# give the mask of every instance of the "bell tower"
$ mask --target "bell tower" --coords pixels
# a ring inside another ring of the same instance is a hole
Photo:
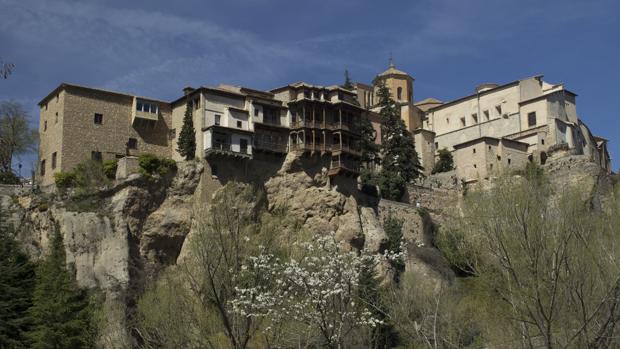
[[[390,56],[388,69],[378,75],[378,78],[384,81],[389,90],[392,97],[397,103],[413,103],[413,84],[414,78],[405,72],[396,69],[391,56]]]

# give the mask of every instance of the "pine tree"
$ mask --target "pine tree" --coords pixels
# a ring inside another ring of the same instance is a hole
[[[36,272],[36,282],[33,299],[33,305],[29,312],[32,319],[32,329],[27,335],[31,342],[32,349],[91,348],[94,340],[93,310],[86,290],[79,288],[73,276],[67,268],[62,236],[56,228],[51,240],[49,254],[39,265]]]
[[[33,264],[29,260],[28,256],[22,251],[15,240],[11,230],[6,224],[4,217],[0,211],[0,348],[27,348],[27,343],[24,337],[24,333],[28,328],[28,310],[32,303],[32,295],[35,277]]]
[[[192,109],[189,102],[186,105],[186,110],[184,115],[183,124],[179,137],[178,144],[178,151],[186,160],[190,160],[194,158],[196,149],[195,130],[194,130]]]
[[[353,90],[353,84],[350,78],[348,70],[345,70],[345,81],[343,85],[342,84],[342,88],[349,90]]]
[[[382,151],[382,169],[379,181],[383,197],[393,200],[399,200],[404,193],[406,184],[420,176],[422,168],[419,161],[412,135],[409,132],[400,116],[400,110],[393,99],[391,98],[389,90],[382,79],[375,80],[375,83],[379,87],[377,93],[379,101],[381,121]]]

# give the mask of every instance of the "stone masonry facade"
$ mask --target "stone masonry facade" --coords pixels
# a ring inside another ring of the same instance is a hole
[[[380,139],[380,121],[376,86],[355,82],[353,90],[346,90],[339,86],[319,86],[298,82],[268,91],[260,91],[239,86],[221,85],[214,87],[185,88],[182,96],[171,102],[65,83],[58,86],[40,102],[40,140],[38,178],[39,185],[48,186],[54,183],[54,173],[70,170],[85,160],[101,161],[146,153],[181,160],[176,146],[186,108],[192,108],[197,147],[195,158],[237,163],[265,157],[277,159],[292,151],[303,157],[320,157],[331,175],[354,175],[358,173],[360,152],[358,127],[362,116],[368,116]],[[472,181],[523,168],[529,161],[544,163],[548,154],[558,147],[575,154],[585,155],[607,171],[611,171],[611,161],[607,148],[607,140],[593,135],[576,113],[576,95],[559,84],[549,84],[537,76],[500,85],[486,84],[478,86],[473,94],[445,103],[433,98],[414,102],[413,85],[415,79],[391,64],[387,70],[377,75],[375,82],[384,82],[399,107],[403,121],[413,137],[425,174],[430,174],[440,149],[449,149],[455,159],[456,174],[462,181]]]

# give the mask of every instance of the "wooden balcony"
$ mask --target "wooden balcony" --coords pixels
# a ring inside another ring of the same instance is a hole
[[[252,158],[252,154],[250,153],[248,148],[243,149],[243,148],[238,151],[233,150],[231,143],[225,142],[214,142],[211,147],[205,148],[205,157],[218,156],[230,156],[238,158]]]
[[[334,176],[342,173],[344,174],[356,176],[359,175],[360,169],[359,165],[356,161],[332,160],[330,168],[328,172],[328,176]]]
[[[331,145],[331,149],[335,154],[343,152],[346,153],[359,157],[362,155],[360,150],[356,148],[350,146],[346,144],[341,144],[343,145],[337,144]]]

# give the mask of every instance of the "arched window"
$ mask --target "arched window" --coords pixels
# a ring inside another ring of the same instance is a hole
[[[397,89],[397,99],[400,100],[402,99],[402,89],[403,88],[399,87]]]

